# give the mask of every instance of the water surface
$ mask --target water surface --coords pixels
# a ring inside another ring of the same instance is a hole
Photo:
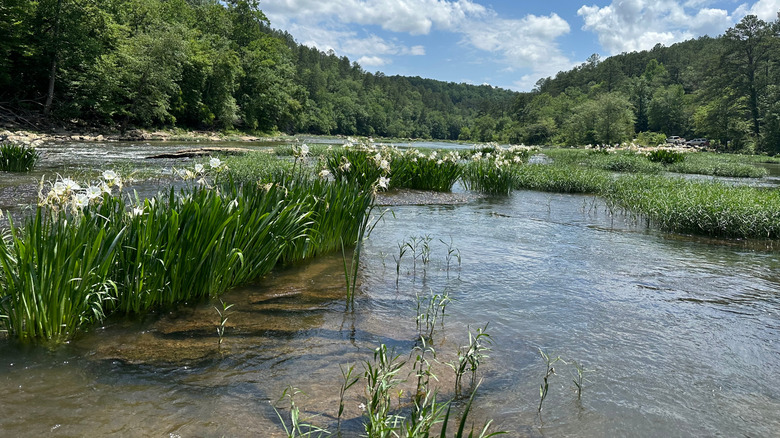
[[[0,436],[250,436],[284,436],[271,405],[290,384],[304,391],[296,401],[317,424],[334,428],[341,377],[339,365],[356,364],[357,371],[380,342],[407,356],[415,341],[415,295],[447,291],[454,300],[434,338],[441,363],[453,359],[453,351],[467,340],[467,330],[487,325],[495,345],[478,372],[483,381],[472,417],[481,422],[492,417],[497,428],[516,436],[774,436],[780,428],[780,386],[774,383],[780,372],[780,257],[767,243],[707,240],[659,232],[606,212],[597,198],[519,191],[506,198],[481,198],[462,205],[393,207],[366,242],[354,312],[345,312],[342,256],[326,256],[305,264],[283,268],[266,278],[223,295],[224,302],[233,303],[223,345],[218,346],[216,303],[195,305],[134,320],[116,318],[53,351],[0,342],[0,386],[2,411]],[[396,287],[397,244],[430,236],[431,259],[427,266],[405,254]],[[356,385],[347,398],[345,436],[359,436],[361,391]],[[544,365],[537,350],[565,359],[557,364],[541,414],[537,412]],[[573,360],[588,370],[581,400],[573,390]],[[442,395],[452,395],[452,371],[438,364]],[[450,241],[463,257],[461,266],[453,257],[447,270],[446,256]]]

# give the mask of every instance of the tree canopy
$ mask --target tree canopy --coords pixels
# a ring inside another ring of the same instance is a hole
[[[631,141],[638,133],[651,131],[688,137],[707,137],[724,150],[753,150],[780,154],[780,20],[767,23],[750,14],[718,38],[703,37],[666,47],[659,45],[650,50],[622,54],[603,59],[595,54],[578,67],[541,80],[532,92],[520,93],[484,85],[479,86],[368,72],[347,58],[298,44],[290,34],[273,29],[256,0],[4,0],[0,5],[0,115],[37,113],[56,120],[80,120],[87,124],[125,128],[172,126],[199,129],[241,129],[254,131],[496,141],[517,143],[574,145]]]

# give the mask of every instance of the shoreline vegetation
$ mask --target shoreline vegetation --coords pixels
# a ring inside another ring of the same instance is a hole
[[[379,192],[396,189],[450,193],[458,181],[468,190],[486,196],[509,196],[515,189],[588,194],[605,199],[605,209],[671,232],[744,239],[780,239],[780,195],[777,190],[719,181],[692,180],[663,174],[687,162],[693,171],[753,168],[758,158],[723,158],[718,154],[673,150],[558,149],[482,144],[463,150],[405,149],[348,138],[343,145],[307,144],[296,141],[273,148],[273,153],[250,151],[242,155],[197,158],[173,173],[184,182],[184,188],[162,187],[157,195],[143,199],[126,196],[121,175],[109,168],[92,180],[80,182],[60,176],[54,181],[41,181],[38,204],[32,212],[0,229],[0,330],[9,341],[55,348],[111,316],[135,316],[208,300],[221,302],[218,349],[230,306],[219,298],[233,287],[262,278],[276,268],[341,250],[344,260],[347,311],[353,308],[362,242],[385,213],[374,212]],[[366,363],[363,378],[368,396],[361,418],[368,436],[379,436],[378,431],[407,430],[409,436],[427,436],[434,425],[445,436],[448,423],[459,428],[456,436],[461,436],[477,389],[477,366],[489,350],[487,327],[469,335],[469,345],[457,349],[458,362],[446,363],[456,372],[455,396],[445,400],[426,354],[433,356],[432,336],[449,298],[431,294],[427,305],[418,297],[418,329],[421,333],[408,364],[381,344]],[[289,398],[289,420],[274,406],[282,426],[291,436],[326,430],[302,420],[293,398],[297,390],[291,387],[283,396]],[[410,407],[391,407],[389,388],[416,382]],[[549,369],[540,390],[540,416],[553,360],[539,350]],[[361,379],[349,369],[344,374],[341,396]],[[396,376],[405,365],[414,369],[407,381]],[[503,432],[490,432],[491,420],[485,421],[481,436],[494,436]],[[461,388],[460,381],[470,365],[471,385]],[[340,429],[342,406],[334,428]],[[458,408],[450,419],[450,406]],[[347,251],[352,252],[349,272]],[[409,245],[416,253],[417,242]]]
[[[755,169],[753,158],[742,159],[701,152],[682,153],[664,149],[653,151],[598,149],[545,149],[523,146],[476,145],[466,150],[402,149],[349,138],[344,145],[309,145],[297,142],[275,148],[273,153],[261,152],[196,159],[194,167],[175,170],[185,188],[161,187],[157,195],[145,199],[133,198],[122,192],[123,178],[110,168],[92,180],[79,182],[58,175],[57,181],[40,181],[38,206],[19,220],[6,219],[0,249],[0,324],[11,338],[24,342],[62,342],[113,312],[133,314],[219,296],[229,288],[263,276],[278,264],[297,262],[319,254],[354,248],[357,254],[378,193],[391,189],[420,190],[448,193],[458,180],[466,190],[488,196],[508,196],[514,189],[589,194],[603,198],[608,212],[624,214],[670,232],[739,239],[780,239],[780,195],[776,189],[714,180],[700,180],[665,174],[683,163],[691,163],[689,170],[731,169],[735,176],[762,178],[766,173],[736,175],[746,167]]]

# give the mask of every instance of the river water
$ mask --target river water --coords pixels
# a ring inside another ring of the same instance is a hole
[[[471,417],[481,423],[488,419],[511,436],[777,436],[780,423],[780,303],[780,257],[770,242],[709,240],[660,232],[609,211],[594,197],[518,191],[506,198],[479,198],[460,205],[397,206],[385,214],[364,245],[354,311],[346,311],[343,267],[341,254],[278,270],[268,277],[225,294],[222,299],[231,305],[223,345],[218,345],[216,302],[189,306],[132,320],[114,318],[60,348],[23,347],[0,340],[0,436],[286,436],[272,407],[289,385],[301,389],[295,400],[312,423],[335,428],[342,365],[354,364],[359,373],[377,345],[384,343],[407,360],[416,338],[416,295],[447,292],[453,300],[433,334],[442,397],[452,394],[452,372],[445,364],[476,329],[487,324],[494,345],[477,372],[482,381]],[[343,436],[360,435],[360,383],[347,393]],[[429,237],[430,262],[414,261],[410,250],[401,258],[400,275],[395,275],[399,244]],[[539,386],[547,370],[538,350],[560,358],[540,414]],[[581,399],[574,391],[575,361],[586,370]],[[447,265],[447,249],[460,251],[461,263],[453,256]]]

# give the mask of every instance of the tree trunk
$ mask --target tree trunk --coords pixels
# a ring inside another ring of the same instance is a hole
[[[59,30],[60,22],[61,0],[57,0],[57,5],[54,18],[53,51],[51,62],[51,66],[46,100],[44,106],[44,116],[49,116],[53,102],[55,82],[57,69],[57,61],[59,53]]]

